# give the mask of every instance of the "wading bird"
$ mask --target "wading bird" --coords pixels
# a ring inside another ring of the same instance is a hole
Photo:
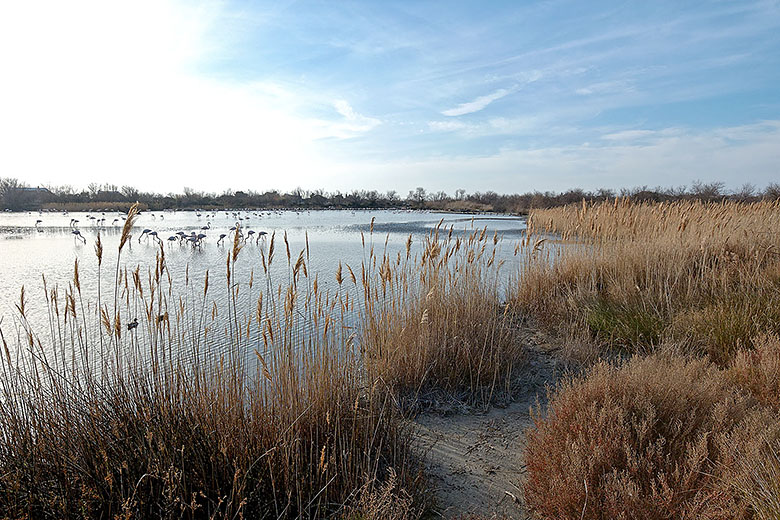
[[[74,241],[77,239],[82,240],[85,245],[86,243],[86,238],[81,235],[80,231],[76,229],[77,230],[72,230],[72,234],[74,235]]]
[[[137,318],[134,318],[133,321],[127,324],[127,329],[130,330],[136,329],[138,325],[138,321]]]

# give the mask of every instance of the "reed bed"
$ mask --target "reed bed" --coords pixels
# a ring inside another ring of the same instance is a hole
[[[99,268],[114,273],[109,292],[99,290],[98,302],[84,302],[81,296],[81,285],[102,280],[81,280],[77,263],[68,288],[44,287],[50,330],[34,330],[26,318],[28,296],[22,288],[15,328],[3,330],[0,393],[0,512],[7,518],[314,518],[377,514],[366,509],[387,502],[388,493],[403,501],[406,515],[414,518],[425,506],[420,465],[411,445],[410,434],[383,383],[369,378],[348,328],[343,324],[344,296],[321,291],[317,278],[307,273],[308,247],[294,258],[285,239],[290,285],[274,287],[268,272],[274,260],[275,237],[261,257],[263,276],[248,281],[235,279],[235,262],[242,249],[237,237],[226,259],[224,277],[207,274],[199,288],[186,272],[184,281],[168,271],[162,247],[155,266],[145,271],[121,268],[120,259],[138,209],[130,210],[120,241],[116,266],[102,267],[103,245],[99,238],[95,252]],[[215,283],[224,283],[228,302],[218,307],[209,297]],[[249,292],[257,304],[249,310],[237,303]],[[229,348],[212,349],[214,338],[225,338]],[[174,285],[185,287],[185,296],[172,290]]]
[[[485,228],[467,233],[441,229],[441,222],[422,242],[417,253],[413,255],[410,235],[404,253],[376,255],[371,247],[361,269],[362,289],[366,305],[361,324],[361,346],[364,352],[365,366],[371,378],[383,381],[406,403],[418,407],[445,398],[483,407],[497,398],[504,399],[511,395],[523,354],[508,307],[501,305],[500,295],[502,262],[496,259],[499,236],[488,234]],[[338,273],[339,282],[344,274]]]
[[[430,505],[419,455],[414,449],[405,404],[419,402],[422,392],[442,392],[472,403],[486,404],[509,389],[522,352],[512,333],[511,318],[499,301],[501,263],[496,260],[499,238],[484,229],[465,234],[441,231],[441,223],[418,245],[409,237],[405,251],[376,253],[373,225],[363,240],[364,258],[361,266],[340,265],[332,284],[309,272],[309,243],[296,255],[285,236],[271,235],[247,281],[236,274],[237,259],[246,252],[237,232],[221,273],[205,273],[202,279],[169,271],[163,246],[150,268],[127,268],[121,261],[138,209],[135,205],[129,212],[119,240],[116,265],[104,265],[102,237],[95,243],[96,279],[84,280],[77,261],[68,287],[49,286],[43,278],[44,296],[31,300],[45,309],[48,326],[37,330],[28,318],[31,295],[22,288],[13,325],[0,327],[0,512],[10,518],[418,518]],[[286,262],[286,283],[274,283],[270,272]],[[86,294],[98,294],[95,302],[81,295]]]
[[[780,203],[767,201],[754,203],[725,202],[717,203],[685,202],[650,204],[615,198],[612,202],[595,203],[532,211],[529,221],[529,240],[539,246],[531,248],[513,299],[521,309],[562,330],[587,331],[591,343],[634,351],[643,351],[669,340],[706,354],[721,366],[727,364],[740,346],[752,346],[759,333],[780,333]],[[554,239],[564,242],[553,256],[549,243]]]

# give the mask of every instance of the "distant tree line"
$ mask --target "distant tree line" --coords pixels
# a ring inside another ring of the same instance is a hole
[[[751,184],[745,184],[736,190],[727,190],[722,182],[695,182],[689,187],[665,188],[644,186],[620,190],[602,189],[591,191],[572,189],[562,192],[536,191],[519,194],[499,194],[493,191],[468,193],[460,188],[451,195],[443,191],[429,192],[422,186],[412,190],[404,197],[395,191],[355,190],[345,193],[320,190],[309,191],[298,188],[289,192],[270,190],[265,192],[228,190],[220,194],[208,193],[185,187],[182,193],[161,194],[141,191],[133,187],[92,183],[84,190],[77,190],[70,186],[31,187],[14,178],[0,178],[0,208],[14,211],[47,209],[58,210],[69,209],[98,210],[102,208],[119,209],[137,201],[150,210],[177,209],[266,208],[323,209],[376,209],[389,208],[430,209],[466,212],[481,212],[524,213],[533,208],[546,208],[585,201],[597,201],[626,196],[638,201],[656,201],[697,200],[708,201],[729,200],[752,201],[764,199],[780,200],[780,183],[771,183],[762,190]]]

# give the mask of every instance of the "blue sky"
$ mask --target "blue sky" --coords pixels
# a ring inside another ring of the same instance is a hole
[[[77,1],[0,6],[0,65],[5,72],[0,91],[1,176],[18,177],[33,185],[105,182],[159,191],[246,189],[407,190],[412,189],[516,192],[584,187],[681,186],[696,180],[722,181],[734,189],[747,181],[761,187],[780,178],[780,10],[779,1],[641,2],[510,1],[472,2],[174,2],[144,1],[124,3]]]

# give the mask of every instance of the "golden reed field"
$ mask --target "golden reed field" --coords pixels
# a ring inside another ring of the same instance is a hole
[[[162,246],[154,268],[129,270],[119,266],[138,208],[131,208],[121,236],[116,265],[104,266],[101,240],[94,247],[99,279],[84,280],[76,263],[71,283],[65,288],[47,287],[41,296],[48,313],[49,330],[34,330],[26,318],[29,295],[23,287],[17,309],[20,326],[11,334],[3,333],[0,369],[0,518],[415,518],[431,507],[420,455],[415,450],[401,401],[412,403],[416,394],[442,389],[473,403],[488,403],[493,395],[508,390],[520,354],[498,300],[495,252],[498,239],[482,230],[463,237],[437,228],[412,252],[410,235],[405,252],[376,254],[372,229],[364,241],[365,256],[361,266],[340,265],[334,276],[336,290],[322,290],[319,276],[308,272],[309,246],[295,255],[286,240],[273,236],[259,258],[262,275],[244,281],[232,278],[242,247],[237,235],[227,254],[224,273],[196,283],[185,273],[170,273]],[[274,286],[268,272],[274,262],[286,262],[289,283]],[[227,280],[228,299],[220,304],[210,298],[215,279]],[[216,352],[207,348],[208,337],[224,332],[230,348]],[[98,302],[82,300],[82,285],[99,284]],[[239,294],[252,294],[252,308],[239,306]],[[188,298],[176,298],[172,285],[185,285]],[[358,312],[361,337],[346,319]],[[139,315],[138,325],[123,322],[121,316]]]
[[[569,355],[587,367],[551,392],[549,408],[538,410],[534,429],[528,434],[526,500],[539,518],[780,518],[780,420],[777,415],[780,391],[780,203],[688,202],[645,204],[619,198],[609,202],[533,211],[530,218],[532,251],[528,256],[513,301],[519,312],[529,313],[557,333]]]

